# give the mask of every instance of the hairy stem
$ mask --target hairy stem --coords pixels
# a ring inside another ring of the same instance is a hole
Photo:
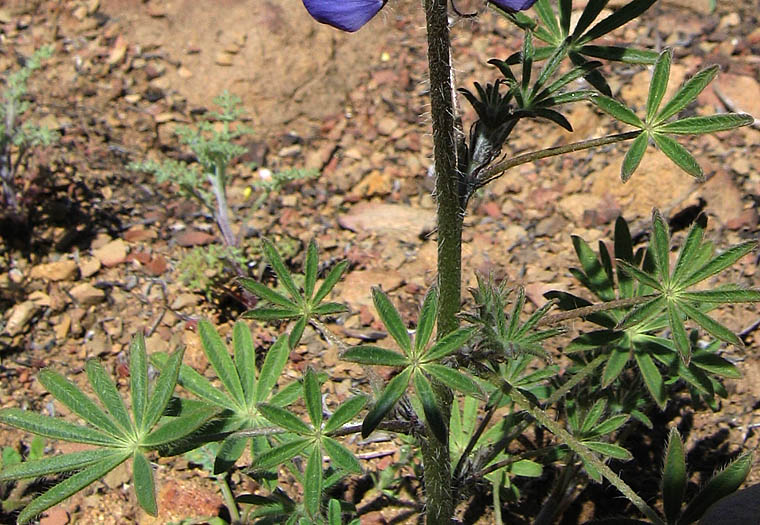
[[[608,482],[614,486],[655,525],[665,525],[657,513],[616,474],[602,461],[597,458],[585,445],[574,437],[550,416],[539,407],[534,406],[527,397],[522,394],[518,388],[514,388],[505,382],[504,387],[515,403],[528,412],[538,423],[546,428],[556,436],[561,442],[565,444],[586,462],[590,464],[598,470]]]
[[[479,188],[502,176],[506,171],[516,166],[541,159],[584,150],[634,139],[640,135],[643,131],[638,130],[594,139],[582,141],[560,146],[545,149],[516,156],[493,165],[488,169],[483,172],[478,181],[477,186]]]
[[[448,22],[448,0],[423,0],[426,16],[432,126],[436,182],[438,245],[438,285],[439,297],[438,338],[442,337],[456,329],[458,325],[457,314],[460,308],[461,296],[461,247],[462,217],[460,212],[459,179],[457,171],[455,113],[452,77],[450,40]],[[455,507],[452,492],[452,481],[448,439],[448,432],[444,442],[440,441],[428,430],[426,443],[422,444],[425,489],[427,498],[426,521],[427,525],[450,525]],[[434,393],[445,422],[449,421],[453,396],[448,388],[437,382],[433,382]]]
[[[650,301],[658,295],[649,293],[648,295],[619,299],[577,308],[560,313],[547,316],[538,321],[537,326],[552,325],[571,319],[582,317],[586,317],[595,313],[633,306]]]

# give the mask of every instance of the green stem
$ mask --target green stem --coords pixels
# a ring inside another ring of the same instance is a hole
[[[456,154],[455,108],[453,95],[450,40],[448,22],[448,0],[423,0],[426,15],[432,125],[436,182],[438,241],[438,273],[439,315],[437,323],[439,338],[455,330],[458,325],[457,314],[460,308],[461,296],[461,247],[462,217],[460,212],[459,185]],[[426,524],[431,525],[450,525],[455,507],[451,488],[452,481],[448,439],[441,443],[429,430],[427,441],[422,447],[423,463],[427,504],[426,511]],[[436,399],[445,421],[449,421],[452,399],[451,391],[440,383],[432,382]]]
[[[222,493],[225,504],[230,514],[230,517],[233,523],[241,523],[241,518],[240,513],[228,483],[226,479],[226,475],[218,475],[216,479]]]
[[[545,158],[551,157],[584,150],[634,139],[642,133],[641,129],[634,131],[597,138],[545,149],[516,156],[491,166],[488,170],[484,171],[480,177],[477,184],[478,188],[482,187],[500,177],[508,170],[519,165]]]
[[[587,317],[595,313],[621,308],[625,308],[645,303],[657,297],[659,294],[647,294],[649,295],[638,296],[608,301],[583,307],[576,308],[560,313],[551,315],[544,317],[538,321],[537,326],[553,325],[568,320],[581,317]]]
[[[518,388],[514,388],[505,382],[504,386],[508,389],[507,394],[511,396],[514,402],[529,413],[538,423],[546,428],[551,432],[586,462],[593,466],[635,506],[655,525],[665,525],[657,513],[616,474],[602,461],[597,458],[587,447],[568,432],[550,416],[540,408],[533,405],[528,398],[523,395]]]

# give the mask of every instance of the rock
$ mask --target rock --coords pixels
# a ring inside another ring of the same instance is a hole
[[[196,294],[188,293],[182,293],[175,298],[172,302],[170,306],[171,310],[180,310],[184,308],[197,305],[200,301],[200,297]]]
[[[101,290],[88,283],[81,283],[81,284],[74,286],[69,292],[72,297],[82,306],[89,306],[97,304],[101,302],[105,299],[105,293]]]
[[[752,207],[743,210],[735,217],[726,221],[725,226],[731,230],[743,230],[741,229],[753,230],[757,227],[759,220],[757,208]]]
[[[32,268],[31,279],[41,279],[47,281],[61,281],[75,279],[78,265],[72,260],[67,259],[39,265]]]
[[[372,304],[371,289],[374,286],[379,286],[386,292],[392,291],[403,284],[403,279],[400,274],[394,271],[376,270],[354,271],[347,275],[341,284],[340,290],[336,293],[336,297],[339,297],[341,302],[348,303],[353,307],[368,306]]]
[[[49,307],[53,305],[53,301],[49,295],[39,290],[29,293],[28,300],[34,302],[37,306],[44,307]]]
[[[158,525],[190,518],[216,516],[223,505],[221,497],[213,487],[201,487],[188,481],[174,480],[168,480],[161,485],[157,496],[159,513],[158,517],[150,517],[141,509],[137,522],[146,525]]]
[[[5,332],[12,336],[17,335],[25,331],[29,322],[33,317],[40,307],[33,301],[29,300],[15,305],[12,310],[5,328]]]
[[[65,340],[69,333],[71,326],[71,317],[67,314],[63,314],[58,322],[54,325],[53,329],[56,336],[56,340],[60,342]]]
[[[68,513],[62,506],[58,505],[44,512],[44,516],[39,521],[39,525],[67,525],[71,521]]]
[[[100,260],[96,257],[81,257],[79,263],[79,268],[82,278],[88,278],[95,274],[100,270],[101,266]]]
[[[157,238],[157,234],[155,230],[146,228],[142,225],[136,225],[124,232],[122,236],[125,241],[130,242],[139,242],[153,239]],[[157,123],[159,116],[156,116]]]
[[[151,353],[156,352],[168,352],[170,348],[169,342],[162,337],[159,333],[155,333],[148,337],[145,341],[146,346]]]
[[[219,52],[215,57],[215,64],[227,67],[233,64],[232,56],[225,52]]]
[[[131,481],[131,467],[130,469],[131,462],[127,461],[117,467],[104,476],[102,480],[105,484],[105,485],[111,489],[117,489]]]
[[[116,39],[112,47],[107,60],[107,65],[115,65],[120,63],[124,60],[128,48],[128,44],[126,40],[120,34]]]
[[[747,113],[755,117],[756,124],[760,118],[760,82],[749,76],[726,73],[718,75],[713,90],[721,102],[731,111],[742,112]]]
[[[116,239],[93,251],[93,255],[100,261],[102,265],[108,267],[115,266],[125,261],[128,249],[127,244],[121,239]]]
[[[435,225],[435,211],[420,209],[402,205],[371,202],[357,204],[346,214],[339,217],[338,221],[341,226],[355,232],[368,231],[383,235],[393,236],[402,240],[413,241],[434,229]]]
[[[621,158],[589,176],[593,179],[591,194],[614,201],[625,213],[627,219],[650,217],[653,208],[668,209],[675,202],[694,190],[694,179],[674,165],[664,154],[649,147],[639,167],[633,175],[632,180],[625,184],[621,183],[620,170],[624,149],[619,153]]]
[[[718,219],[722,225],[726,225],[730,222],[738,218],[744,210],[743,193],[734,181],[733,175],[725,171],[720,171],[712,177],[700,187],[699,193],[706,202],[706,212]]]
[[[567,221],[559,214],[554,213],[544,218],[538,222],[535,228],[535,233],[536,237],[552,237],[558,233],[564,231]]]
[[[143,265],[144,271],[150,275],[154,276],[158,276],[164,273],[168,268],[168,261],[162,256],[157,254],[152,257],[148,263]]]
[[[175,239],[178,245],[184,247],[203,246],[214,242],[215,238],[214,236],[207,233],[195,230],[186,230],[176,235]]]
[[[351,196],[360,198],[363,197],[382,196],[390,194],[393,188],[393,182],[390,174],[386,171],[373,170],[352,189]]]
[[[377,130],[380,135],[388,136],[392,134],[398,127],[398,119],[390,117],[383,117],[377,124]]]

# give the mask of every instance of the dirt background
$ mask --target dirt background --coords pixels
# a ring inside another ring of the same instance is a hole
[[[256,131],[244,159],[272,171],[291,167],[317,169],[319,179],[291,184],[255,212],[243,237],[253,245],[262,235],[293,247],[290,264],[299,269],[307,241],[316,237],[326,261],[348,258],[352,267],[336,293],[352,310],[331,326],[350,343],[377,336],[381,328],[370,306],[369,287],[381,283],[410,321],[435,273],[435,239],[430,234],[434,217],[423,17],[417,1],[392,2],[359,33],[350,36],[312,22],[298,0],[132,0],[0,1],[0,71],[8,71],[40,45],[54,44],[55,54],[29,84],[34,118],[62,134],[60,144],[35,154],[22,178],[23,195],[32,216],[24,228],[4,222],[0,263],[0,405],[65,413],[34,379],[39,368],[51,366],[78,382],[84,382],[83,365],[87,358],[102,358],[125,386],[128,342],[139,329],[145,331],[152,352],[187,345],[186,362],[201,371],[208,367],[193,328],[198,317],[212,318],[226,335],[243,308],[226,294],[211,301],[180,283],[178,265],[193,247],[221,241],[212,221],[195,203],[176,198],[176,188],[126,168],[130,161],[187,156],[173,134],[176,125],[196,121],[224,88],[242,97],[249,123]],[[543,303],[542,292],[556,288],[579,291],[564,268],[574,262],[569,235],[575,233],[591,243],[610,239],[614,218],[622,212],[636,233],[646,230],[653,206],[672,218],[702,207],[710,216],[709,237],[721,247],[758,236],[760,130],[756,127],[686,141],[706,171],[708,182],[699,185],[651,149],[631,182],[623,186],[618,177],[624,149],[615,146],[517,167],[476,196],[465,222],[465,286],[474,285],[473,269],[525,285],[534,306]],[[720,2],[716,13],[709,13],[707,2],[660,1],[644,18],[617,31],[612,37],[648,47],[674,46],[676,54],[670,89],[707,64],[721,64],[722,74],[688,111],[699,115],[734,109],[760,116],[760,32],[755,1]],[[157,461],[162,515],[152,522],[137,510],[124,468],[52,511],[43,523],[157,523],[217,513],[221,500],[213,483],[184,459]],[[704,459],[757,446],[760,363],[757,331],[758,307],[727,308],[720,319],[745,337],[746,349],[726,349],[726,355],[738,362],[745,378],[728,384],[732,395],[719,413],[695,413],[687,406],[672,417],[692,421],[688,444],[701,474],[717,466]],[[484,62],[493,57],[504,58],[519,48],[519,33],[487,11],[477,19],[459,20],[453,25],[454,55],[460,87],[497,78]],[[586,139],[617,130],[606,117],[581,104],[569,111],[573,134],[540,122],[522,127],[511,142],[509,154]],[[342,401],[362,379],[362,369],[344,362],[312,332],[307,332],[302,345],[293,352],[288,378],[296,378],[308,363],[330,373],[332,399]],[[609,66],[614,93],[634,108],[643,108],[650,73],[641,67]],[[238,163],[229,198],[238,218],[247,214],[246,189],[262,175]],[[722,279],[746,286],[757,286],[757,254],[750,254]],[[3,429],[0,445],[23,447],[30,436]],[[272,327],[251,326],[262,351],[277,333]],[[398,510],[366,512],[363,523],[389,523]],[[460,0],[461,11],[477,10],[480,2]],[[244,478],[232,478],[240,492],[253,489]],[[397,444],[386,442],[380,448],[397,458]],[[377,445],[355,444],[357,452],[377,451]],[[71,448],[50,442],[50,453]],[[749,481],[760,482],[760,470],[756,467]],[[252,261],[251,272],[260,272],[260,261]],[[698,452],[708,442],[712,456]],[[464,109],[465,122],[472,122],[472,111]]]

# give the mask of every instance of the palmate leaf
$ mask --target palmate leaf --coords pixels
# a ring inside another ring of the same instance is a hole
[[[198,332],[200,336],[204,353],[208,359],[214,370],[227,391],[238,405],[245,405],[245,397],[238,373],[234,363],[227,350],[226,346],[214,327],[207,320],[203,319],[198,322]]]
[[[381,320],[392,337],[406,355],[408,356],[412,355],[412,350],[411,341],[405,325],[398,311],[391,302],[388,297],[379,287],[373,287],[372,292],[373,302],[376,310]]]
[[[308,458],[304,478],[304,503],[307,511],[310,516],[315,517],[319,515],[322,498],[323,482],[322,455],[318,446],[313,446]]]
[[[272,242],[267,239],[262,242],[262,247],[268,262],[292,299],[297,304],[302,300],[301,296],[297,288],[290,272],[283,261]]]
[[[131,343],[130,354],[130,385],[132,405],[133,418],[136,428],[142,428],[144,414],[148,401],[148,365],[147,354],[143,333],[138,333]]]
[[[602,95],[597,95],[592,98],[592,102],[600,109],[614,118],[622,122],[640,129],[645,129],[646,125],[632,110],[620,102],[608,96]]]
[[[308,367],[304,378],[304,399],[309,417],[314,428],[321,428],[323,420],[323,411],[322,400],[319,382],[313,368]]]
[[[540,23],[536,23],[521,13],[510,13],[491,5],[498,12],[523,29],[548,45],[535,48],[532,53],[532,59],[537,61],[552,58],[560,60],[568,56],[576,66],[584,67],[589,62],[588,57],[637,64],[653,64],[659,55],[652,51],[615,46],[593,45],[592,41],[626,24],[651,7],[655,0],[633,0],[603,20],[593,24],[607,4],[608,0],[588,1],[575,26],[571,32],[571,0],[558,0],[559,17],[555,11],[550,0],[540,0],[534,5]],[[611,96],[611,89],[600,72],[592,68],[584,74],[586,80],[604,95]],[[505,59],[504,64],[515,64],[521,61],[521,53],[516,53]],[[524,74],[523,92],[527,87]]]
[[[316,242],[312,239],[308,245],[304,268],[304,293],[305,297],[310,298],[313,296],[318,270],[318,252]]]
[[[631,64],[654,64],[659,55],[654,51],[649,50],[615,46],[582,45],[578,48],[578,53],[588,57],[597,58]]]
[[[148,376],[147,355],[143,338],[137,335],[131,346],[130,363],[135,367],[130,370],[130,388],[133,401],[134,421],[130,418],[113,382],[105,373],[102,366],[96,363],[88,363],[86,367],[88,378],[98,397],[108,409],[107,414],[72,383],[53,371],[47,369],[41,373],[41,382],[48,387],[53,395],[92,426],[77,425],[62,420],[12,408],[0,410],[0,422],[47,437],[96,445],[98,449],[28,462],[17,467],[2,470],[5,479],[76,471],[80,471],[53,487],[30,503],[19,516],[19,523],[25,523],[36,515],[89,485],[132,456],[134,465],[133,476],[138,503],[150,514],[156,515],[155,490],[150,465],[143,453],[181,439],[193,432],[216,413],[216,409],[202,409],[154,428],[165,410],[175,387],[183,353],[180,349],[164,359],[165,365],[151,392]]]
[[[647,100],[646,113],[646,122],[651,123],[655,117],[666,91],[670,74],[670,70],[673,54],[672,49],[667,49],[660,54],[654,68]]]
[[[330,458],[336,466],[350,473],[356,474],[360,474],[362,471],[361,465],[354,455],[344,446],[334,439],[327,437],[323,437],[321,443]]]
[[[365,418],[362,425],[362,436],[366,439],[392,409],[395,404],[405,392],[410,382],[413,369],[410,367],[406,367],[400,373],[390,380],[378,397],[374,405]]]
[[[668,523],[675,523],[680,511],[686,487],[687,477],[684,448],[680,435],[674,426],[670,432],[666,451],[662,476],[661,488],[663,496],[663,504],[665,516]]]
[[[754,118],[750,115],[737,113],[724,114],[707,116],[690,117],[670,122],[657,127],[657,131],[661,133],[678,134],[704,134],[730,130],[736,128],[750,125],[754,122]]]
[[[745,241],[726,250],[719,255],[706,262],[700,267],[684,278],[683,282],[679,283],[679,289],[684,290],[726,269],[734,264],[740,259],[757,248],[759,242],[755,241]]]
[[[618,445],[606,442],[592,441],[585,441],[584,439],[583,444],[588,448],[605,456],[624,461],[628,461],[633,458],[632,454],[624,448]]]
[[[315,292],[319,266],[317,244],[312,240],[308,245],[304,263],[303,293],[299,290],[292,275],[271,241],[265,240],[263,246],[267,260],[285,289],[289,297],[270,289],[266,286],[251,279],[241,278],[238,282],[247,290],[270,304],[257,307],[244,313],[243,317],[266,321],[287,320],[296,320],[287,340],[290,349],[295,348],[299,343],[307,324],[314,318],[340,314],[347,310],[345,306],[334,302],[322,303],[338,282],[348,266],[347,260],[337,264],[330,272]]]
[[[91,359],[87,362],[85,367],[89,382],[91,386],[101,402],[115,420],[121,427],[123,431],[129,432],[133,432],[133,426],[125,404],[116,387],[114,382],[99,362]]]
[[[181,348],[170,355],[166,366],[161,372],[151,393],[150,400],[147,408],[145,414],[142,427],[138,431],[139,435],[144,435],[152,429],[158,422],[165,410],[174,391],[177,381],[180,367],[184,353],[184,348]]]
[[[714,78],[717,72],[717,67],[705,69],[684,84],[664,107],[660,108],[669,80],[672,51],[666,48],[659,56],[655,64],[646,105],[646,114],[644,122],[629,108],[612,98],[606,93],[592,97],[592,102],[605,112],[622,122],[643,130],[625,156],[621,170],[621,177],[624,182],[628,180],[639,165],[651,139],[662,152],[680,168],[701,181],[705,178],[702,169],[691,153],[683,146],[674,140],[670,135],[681,135],[711,133],[728,130],[752,124],[754,120],[750,115],[733,113],[709,116],[690,117],[672,122],[666,122],[694,100],[699,94]],[[647,2],[633,2],[618,12],[623,11],[633,4],[641,3],[641,8]]]
[[[670,265],[669,261],[670,245],[670,232],[667,224],[659,211],[655,209],[652,215],[652,223],[653,235],[651,245],[659,281],[663,288],[667,288],[670,281]]]
[[[648,145],[650,137],[648,132],[642,132],[634,141],[625,156],[621,168],[621,179],[624,183],[628,181],[640,164]]]
[[[38,478],[64,472],[71,472],[83,469],[89,466],[109,458],[114,454],[113,450],[105,449],[93,449],[50,457],[45,457],[21,461],[21,455],[18,456],[18,463],[12,464],[4,459],[0,473],[0,482],[16,480]]]
[[[23,509],[16,520],[19,525],[27,523],[39,514],[80,491],[104,476],[129,458],[129,452],[114,452],[109,456],[67,478],[36,498]]]
[[[484,398],[483,394],[477,383],[473,379],[453,368],[438,364],[430,363],[422,366],[423,370],[446,386],[452,389],[477,398]]]
[[[635,19],[647,10],[654,4],[656,0],[633,0],[610,15],[592,27],[577,39],[580,44],[585,44],[609,33]]]
[[[215,457],[213,471],[214,474],[220,474],[225,472],[232,468],[245,450],[248,440],[247,438],[243,438],[233,435],[226,438],[222,443]]]
[[[741,340],[727,328],[710,317],[697,306],[704,304],[716,305],[738,300],[742,302],[760,302],[760,290],[744,290],[728,289],[689,291],[691,287],[729,267],[757,247],[757,241],[748,241],[732,247],[711,259],[712,245],[702,240],[707,218],[703,216],[697,218],[687,235],[685,243],[679,254],[674,270],[671,275],[669,262],[670,248],[670,236],[665,219],[656,209],[653,214],[653,226],[654,232],[652,245],[655,263],[654,273],[637,268],[626,261],[618,259],[618,263],[624,271],[641,283],[653,289],[656,293],[654,298],[632,309],[618,323],[616,329],[621,330],[638,325],[655,316],[665,309],[675,345],[687,365],[691,355],[691,346],[683,324],[686,319],[691,319],[716,338],[734,345],[742,346]]]
[[[99,407],[87,396],[72,383],[56,372],[48,369],[41,371],[38,377],[41,384],[59,401],[80,417],[98,429],[114,437],[118,441],[125,430],[119,426]]]
[[[692,154],[684,147],[676,141],[668,136],[658,132],[652,132],[651,136],[654,142],[660,150],[664,154],[680,168],[687,173],[700,181],[704,181],[704,174],[702,169]]]
[[[427,346],[432,334],[438,314],[438,292],[436,287],[432,287],[427,293],[420,312],[414,342],[415,355],[420,355]]]
[[[681,87],[665,105],[660,111],[653,123],[655,126],[663,123],[687,107],[690,103],[694,101],[701,92],[713,81],[719,70],[719,66],[712,66],[698,72]]]
[[[268,470],[277,467],[303,452],[305,447],[311,440],[304,438],[296,438],[281,445],[266,451],[256,456],[252,463],[252,467],[256,469]]]
[[[475,331],[475,327],[464,327],[451,332],[439,340],[424,353],[421,358],[421,362],[426,363],[430,363],[438,361],[443,358],[450,355],[460,349],[472,336]]]
[[[411,363],[407,357],[397,352],[380,347],[369,345],[362,345],[349,348],[341,357],[344,360],[361,364],[380,366],[406,366]]]
[[[206,402],[223,409],[235,410],[237,405],[231,397],[221,390],[212,385],[212,383],[195,370],[187,365],[181,365],[180,372],[178,378],[178,383],[199,398]],[[168,355],[164,353],[156,353],[151,356],[151,361],[157,368],[162,369],[165,367],[168,360]]]
[[[263,416],[273,424],[287,430],[297,434],[306,435],[312,434],[313,430],[297,416],[290,411],[283,408],[261,403],[257,407]]]
[[[442,443],[446,443],[447,437],[447,426],[444,420],[443,415],[436,401],[436,398],[429,380],[420,371],[413,375],[413,381],[416,393],[422,405],[424,416],[430,430],[436,438]]]
[[[263,402],[272,394],[273,389],[282,373],[288,360],[289,354],[289,350],[285,336],[281,335],[275,342],[267,353],[260,372],[253,399],[255,404]]]
[[[640,351],[635,351],[634,356],[643,380],[652,398],[662,410],[667,405],[667,400],[664,381],[662,375],[653,360],[650,354]]]
[[[133,476],[135,491],[139,505],[151,515],[158,515],[158,510],[156,501],[155,486],[152,471],[150,464],[143,454],[136,452],[132,455],[133,463]]]
[[[251,331],[245,323],[241,322],[236,322],[233,329],[233,347],[234,365],[239,377],[243,391],[246,405],[252,404],[255,392],[257,379],[256,375],[257,371],[254,341],[251,334]]]
[[[326,435],[337,430],[356,416],[363,408],[366,404],[368,399],[367,396],[360,395],[349,399],[343,403],[335,410],[326,423],[323,430]]]

